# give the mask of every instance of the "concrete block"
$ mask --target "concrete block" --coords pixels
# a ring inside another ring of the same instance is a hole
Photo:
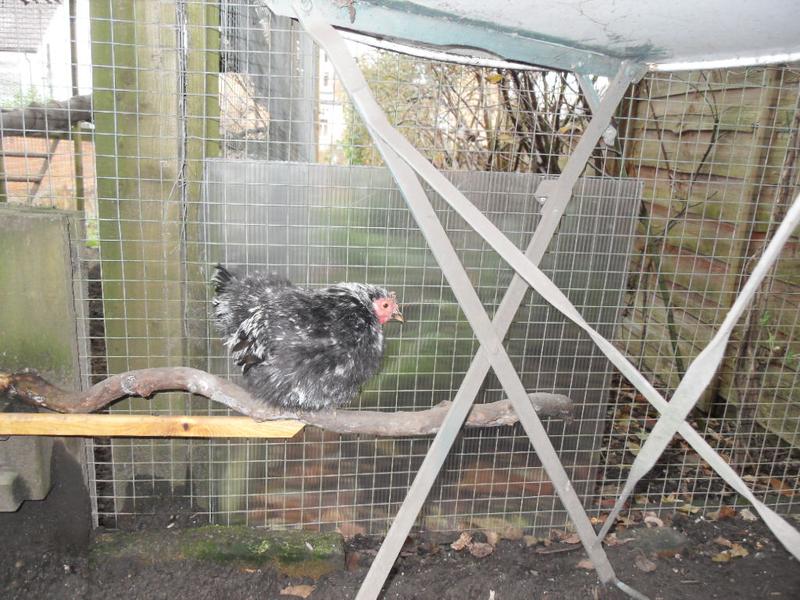
[[[28,368],[36,369],[50,381],[68,389],[76,389],[80,386],[79,345],[84,337],[82,320],[77,318],[82,309],[76,289],[76,272],[80,217],[77,213],[0,204],[0,333],[0,370],[16,371]],[[50,473],[53,438],[11,437],[0,440],[0,511],[15,511],[24,499],[39,500],[46,496],[51,486]],[[0,411],[5,409],[0,397]],[[21,410],[16,406],[4,410]]]
[[[51,487],[50,464],[53,443],[51,438],[13,436],[0,441],[0,511],[8,512],[15,511],[24,500],[40,500],[46,497]]]

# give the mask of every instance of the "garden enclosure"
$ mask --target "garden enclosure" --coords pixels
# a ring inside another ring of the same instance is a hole
[[[247,270],[280,270],[296,283],[315,286],[345,280],[367,280],[396,290],[409,324],[389,331],[385,366],[353,408],[420,409],[453,397],[479,345],[325,52],[293,20],[277,16],[259,2],[158,1],[77,3],[71,16],[66,4],[4,10],[3,27],[62,28],[73,77],[56,81],[57,67],[25,79],[9,66],[3,81],[4,121],[35,101],[60,100],[91,92],[91,124],[58,130],[52,123],[2,131],[1,199],[25,215],[48,207],[78,212],[79,233],[67,237],[74,251],[76,347],[82,387],[130,368],[188,365],[237,379],[208,320],[211,266],[219,260]],[[722,321],[798,190],[800,70],[791,65],[648,74],[626,91],[611,126],[593,151],[563,221],[541,264],[589,322],[626,354],[667,397]],[[158,508],[166,496],[183,498],[209,522],[385,532],[431,442],[428,438],[380,439],[308,429],[292,440],[91,440],[86,446],[95,518],[105,526]],[[381,106],[395,126],[520,248],[541,220],[537,184],[560,174],[593,114],[592,101],[574,74],[509,65],[477,66],[421,58],[352,42],[351,46]],[[690,422],[766,503],[785,515],[797,510],[800,346],[798,342],[798,239],[792,238],[727,347],[724,362]],[[504,344],[528,391],[564,392],[575,403],[573,421],[549,420],[548,434],[591,517],[607,511],[657,416],[586,336],[535,293],[528,292]],[[418,522],[430,530],[459,530],[501,520],[537,531],[566,524],[555,491],[520,426],[462,432]],[[734,500],[734,493],[677,437],[637,491],[629,509],[715,509]],[[433,192],[434,206],[487,311],[496,309],[514,271]],[[117,403],[111,411],[139,414],[218,414],[225,410],[186,393]],[[4,54],[56,59],[59,51],[2,36]],[[502,398],[499,382],[491,375],[481,385],[479,403]],[[34,315],[30,339],[49,339]],[[12,362],[21,350],[2,348],[14,367],[39,366]],[[35,362],[41,350],[34,347],[23,354]],[[601,76],[591,83],[600,91],[609,83]]]

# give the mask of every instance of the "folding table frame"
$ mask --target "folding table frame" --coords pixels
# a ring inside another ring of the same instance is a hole
[[[524,255],[389,124],[339,33],[325,21],[309,0],[292,2],[295,15],[307,32],[327,53],[397,183],[406,202],[481,345],[424,460],[357,596],[357,600],[372,600],[377,598],[488,372],[491,367],[501,383],[575,527],[603,583],[612,583],[636,599],[646,597],[617,579],[601,544],[638,480],[649,471],[677,431],[738,492],[749,500],[789,551],[800,559],[800,533],[773,511],[757,500],[742,480],[685,420],[715,372],[733,327],[800,220],[800,197],[793,205],[716,335],[690,366],[669,403],[615,347],[587,324],[566,297],[537,267],[556,230],[578,180],[594,148],[629,86],[646,74],[646,65],[623,62],[601,98],[586,75],[577,76],[592,111],[591,119],[557,181],[543,181],[534,194],[542,205],[542,216]],[[587,332],[601,350],[662,414],[638,455],[622,493],[598,536],[592,525],[503,346],[502,342],[529,285],[563,314]],[[516,272],[492,322],[482,305],[455,250],[422,187],[418,177],[422,177]]]

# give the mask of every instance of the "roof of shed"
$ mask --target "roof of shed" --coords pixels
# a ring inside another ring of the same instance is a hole
[[[672,69],[742,65],[800,60],[800,2],[793,0],[416,0],[314,0],[315,6],[336,26],[383,38],[402,41],[415,46],[443,48],[454,53],[490,56],[552,68],[603,75],[613,74],[623,59],[648,64],[653,68]],[[277,14],[293,16],[292,0],[267,0]]]

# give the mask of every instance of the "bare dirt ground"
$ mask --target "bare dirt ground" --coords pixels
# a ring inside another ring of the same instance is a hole
[[[168,599],[172,600],[297,598],[310,591],[311,600],[343,600],[354,597],[381,540],[359,536],[346,542],[341,567],[315,580],[301,574],[290,577],[273,568],[197,559],[172,559],[163,550],[176,530],[196,525],[182,507],[167,506],[161,516],[129,522],[130,530],[148,533],[147,556],[135,559],[90,552],[100,532],[90,533],[86,490],[60,481],[45,502],[26,502],[17,513],[0,514],[3,550],[0,554],[0,599]],[[608,547],[608,553],[619,578],[654,599],[787,599],[800,597],[800,568],[761,523],[744,521],[740,516],[714,521],[677,514],[660,529],[674,535],[648,547],[640,525],[618,534],[620,539],[636,535],[640,540]],[[620,591],[601,586],[594,571],[578,565],[586,557],[580,545],[556,539],[549,545],[524,539],[499,541],[490,555],[477,559],[467,549],[456,551],[450,545],[459,536],[421,533],[409,539],[382,595],[383,599],[525,600],[533,599],[626,598]],[[78,467],[58,447],[53,467],[61,472]],[[483,533],[475,533],[475,542],[490,542]],[[292,585],[299,596],[280,593]]]

